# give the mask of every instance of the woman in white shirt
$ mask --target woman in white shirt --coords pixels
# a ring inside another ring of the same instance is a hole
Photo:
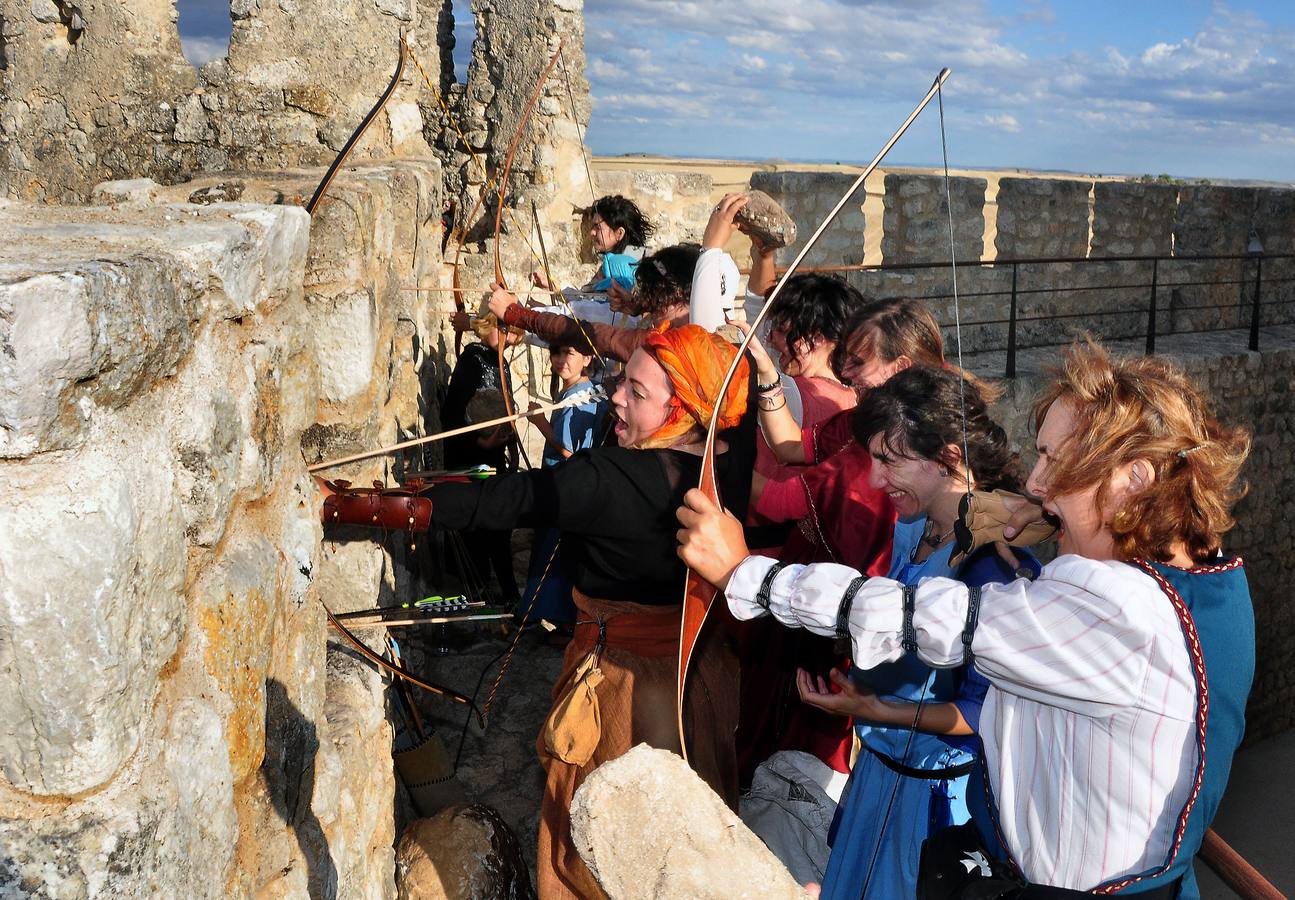
[[[1221,425],[1182,371],[1157,358],[1114,360],[1093,344],[1068,350],[1057,381],[1035,405],[1039,459],[1026,485],[1059,526],[1059,555],[1036,580],[986,586],[979,594],[960,582],[932,577],[909,589],[889,579],[871,577],[845,604],[843,596],[859,572],[830,563],[774,569],[774,560],[746,556],[740,525],[695,490],[684,498],[680,554],[695,571],[726,591],[730,609],[738,620],[770,614],[789,626],[827,634],[848,630],[855,663],[865,669],[912,652],[931,667],[971,663],[991,682],[980,720],[987,776],[973,820],[990,857],[1004,859],[1028,883],[1077,890],[1196,897],[1191,861],[1223,793],[1233,753],[1241,738],[1254,661],[1253,616],[1241,561],[1219,553],[1250,439],[1244,430]],[[972,866],[971,878],[992,868]]]

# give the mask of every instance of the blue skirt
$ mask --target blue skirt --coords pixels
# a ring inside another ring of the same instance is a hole
[[[858,757],[840,801],[830,837],[831,849],[820,900],[893,900],[915,896],[921,845],[929,834],[948,825],[965,823],[969,817],[966,802],[967,775],[948,780],[929,780],[903,776],[890,769],[865,747]]]

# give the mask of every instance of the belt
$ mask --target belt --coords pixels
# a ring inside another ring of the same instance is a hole
[[[970,773],[976,765],[975,759],[956,765],[939,769],[920,769],[907,766],[880,752],[868,747],[864,745],[884,766],[900,775],[907,777],[921,780],[938,781],[954,779]]]

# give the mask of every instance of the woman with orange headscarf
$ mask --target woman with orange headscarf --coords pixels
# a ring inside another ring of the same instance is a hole
[[[453,530],[553,525],[561,531],[562,561],[573,584],[578,619],[554,693],[554,711],[537,745],[547,778],[539,831],[538,886],[542,899],[604,896],[571,842],[568,809],[573,792],[592,769],[642,742],[677,752],[681,750],[675,712],[677,659],[685,569],[676,554],[674,514],[685,492],[698,483],[706,424],[717,414],[721,428],[734,427],[747,408],[748,374],[745,360],[724,397],[715,396],[736,351],[730,343],[694,324],[652,333],[628,361],[623,381],[612,396],[618,446],[581,451],[557,466],[500,476],[479,483],[436,485],[430,493],[433,523]],[[716,628],[704,635],[683,708],[691,765],[731,805],[736,806],[736,660]],[[717,471],[722,493],[743,515],[751,471],[717,446]]]

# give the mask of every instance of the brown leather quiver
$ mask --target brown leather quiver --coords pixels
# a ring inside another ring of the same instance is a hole
[[[340,480],[332,482],[324,481],[325,490],[329,492],[325,498],[321,511],[321,521],[326,525],[359,525],[389,530],[426,531],[431,525],[432,504],[430,498],[419,494],[425,487],[419,482],[412,482],[404,487],[389,488],[376,481],[372,488],[353,488],[349,482]]]

